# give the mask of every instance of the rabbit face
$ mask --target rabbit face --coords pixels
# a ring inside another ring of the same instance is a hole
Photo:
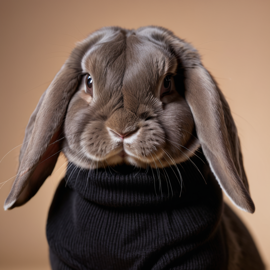
[[[66,139],[64,144],[63,151],[67,158],[77,165],[84,168],[93,168],[124,163],[142,167],[149,165],[153,167],[164,167],[184,161],[190,157],[199,146],[198,140],[194,135],[194,123],[192,114],[183,96],[178,93],[176,89],[175,80],[182,80],[177,74],[178,62],[176,57],[167,50],[166,46],[158,46],[139,35],[131,35],[127,37],[121,33],[106,42],[98,43],[86,53],[82,60],[82,71],[87,75],[82,76],[80,86],[71,100],[67,112],[64,130]],[[88,74],[91,74],[91,92],[88,91]]]
[[[20,154],[19,169],[11,191],[5,203],[5,209],[11,209],[28,201],[37,191],[53,170],[60,152],[63,151],[69,161],[83,168],[95,168],[124,163],[142,167],[150,166],[155,168],[183,162],[193,155],[200,145],[209,166],[223,190],[238,207],[248,212],[255,212],[255,206],[249,194],[249,187],[243,164],[241,149],[236,127],[226,100],[212,76],[205,68],[196,49],[183,40],[178,38],[170,31],[160,27],[149,26],[133,30],[128,30],[117,27],[103,28],[93,33],[78,44],[41,98],[29,121]]]

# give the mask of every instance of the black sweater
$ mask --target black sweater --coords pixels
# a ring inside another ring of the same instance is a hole
[[[57,190],[50,209],[47,224],[47,237],[50,248],[50,257],[52,269],[149,269],[227,269],[227,251],[221,219],[223,209],[222,192],[209,168],[205,160],[195,157],[177,167],[155,170],[151,169],[145,170],[136,169],[130,166],[120,166],[112,168],[93,170],[83,170],[70,163],[65,177],[61,182]],[[181,180],[178,169],[182,176]]]

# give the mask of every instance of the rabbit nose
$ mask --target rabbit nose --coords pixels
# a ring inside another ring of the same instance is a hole
[[[111,129],[109,129],[110,131],[111,132],[115,135],[122,138],[123,139],[128,137],[132,135],[138,131],[138,128],[134,130],[133,131],[124,133],[116,132],[115,130]]]

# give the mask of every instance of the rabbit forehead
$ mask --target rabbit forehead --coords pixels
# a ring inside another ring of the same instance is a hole
[[[175,56],[170,53],[165,43],[163,44],[162,42],[158,45],[141,35],[131,34],[131,32],[119,31],[106,37],[104,37],[91,48],[86,53],[82,60],[82,68],[84,73],[89,73],[93,76],[95,86],[112,91],[116,89],[121,90],[137,91],[141,88],[145,89],[150,89],[154,91],[161,77],[168,73],[175,73],[177,66],[177,60]]]
[[[161,44],[165,46],[158,45],[154,43],[142,36],[137,36],[133,35],[128,38],[127,43],[126,62],[126,66],[125,75],[123,79],[123,86],[124,90],[132,89],[140,87],[144,90],[151,89],[155,89],[160,79],[164,77],[168,73],[175,73],[177,66],[177,60],[175,56],[169,52],[165,44]]]

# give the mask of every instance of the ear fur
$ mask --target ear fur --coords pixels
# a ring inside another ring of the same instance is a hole
[[[170,31],[161,27],[150,26],[152,27],[144,27],[137,30],[142,34],[147,35],[148,39],[156,43],[162,41],[179,58],[179,69],[184,71],[185,89],[185,98],[192,112],[198,137],[204,154],[209,164],[211,169],[222,189],[236,206],[245,211],[252,213],[255,211],[255,206],[250,196],[248,183],[243,164],[240,142],[238,136],[236,127],[228,104],[225,98],[214,79],[201,63],[200,55],[194,47],[183,40],[178,38]]]
[[[35,110],[30,118],[26,131],[24,142],[20,152],[19,165],[17,176],[14,182],[10,193],[6,200],[4,207],[5,210],[24,204],[26,202],[35,194],[46,179],[51,173],[54,167],[61,149],[61,140],[58,142],[61,131],[61,127],[68,103],[70,98],[76,89],[78,81],[78,74],[70,69],[66,63],[58,73],[46,91],[42,96]]]
[[[70,100],[76,90],[82,73],[81,64],[81,60],[86,51],[106,33],[106,28],[104,28],[89,37],[83,41],[77,44],[77,46],[72,52],[68,59],[57,74],[48,88],[44,93],[41,98],[29,121],[25,134],[25,138],[20,152],[18,172],[10,193],[7,198],[4,205],[5,210],[19,206],[27,202],[35,194],[46,179],[52,172],[54,168],[61,149],[61,143],[62,127],[66,111]]]
[[[243,164],[241,149],[236,127],[231,114],[229,106],[214,80],[204,67],[201,64],[193,68],[186,68],[186,99],[194,118],[197,135],[201,144],[203,151],[214,174],[221,187],[234,204],[243,210],[252,213],[255,211],[255,206],[249,194],[249,190],[248,183]]]
[[[35,110],[30,118],[25,134],[25,138],[20,152],[18,172],[10,193],[7,198],[4,205],[5,210],[19,206],[27,202],[35,194],[46,179],[52,172],[54,168],[61,149],[61,143],[62,127],[68,105],[71,98],[76,90],[82,74],[82,60],[85,53],[91,49],[97,42],[106,41],[116,34],[123,30],[118,27],[104,27],[88,36],[86,39],[78,43],[68,59],[57,74],[48,88],[42,96]]]

